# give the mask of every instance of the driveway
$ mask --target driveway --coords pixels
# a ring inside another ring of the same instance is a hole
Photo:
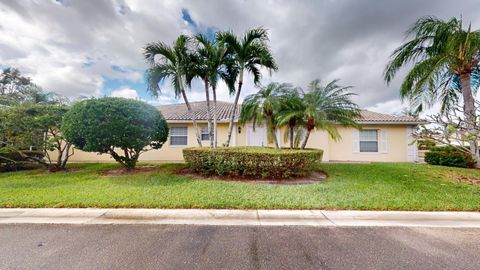
[[[478,253],[480,249],[480,229],[372,227],[349,227],[229,226],[162,225],[83,225],[8,224],[0,226],[0,269],[480,269],[480,261]]]

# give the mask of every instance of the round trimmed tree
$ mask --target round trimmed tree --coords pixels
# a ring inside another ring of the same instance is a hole
[[[84,100],[75,104],[64,116],[62,126],[62,131],[67,141],[71,143],[78,149],[89,152],[97,152],[103,154],[109,154],[127,170],[133,169],[138,161],[140,154],[151,149],[157,149],[161,148],[168,138],[168,127],[166,122],[160,111],[153,106],[141,101],[129,99],[112,97],[104,97],[104,98]]]

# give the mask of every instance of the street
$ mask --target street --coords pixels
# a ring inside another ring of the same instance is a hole
[[[184,225],[81,225],[9,224],[0,226],[0,269],[480,269],[480,229],[367,227],[348,228],[344,227],[260,226],[206,226]]]

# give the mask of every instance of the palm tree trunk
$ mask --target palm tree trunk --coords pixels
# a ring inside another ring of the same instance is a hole
[[[476,130],[476,115],[475,102],[474,98],[472,94],[471,85],[471,73],[465,73],[460,75],[460,80],[464,103],[464,114],[467,131],[468,136],[470,137],[468,141],[470,148],[470,152],[472,156],[476,162],[476,167],[480,167],[480,158],[478,146],[478,139],[477,141],[478,133]]]
[[[245,69],[241,68],[239,73],[239,77],[238,88],[236,92],[236,95],[234,103],[234,107],[232,111],[232,114],[230,119],[228,131],[227,140],[225,144],[227,147],[230,145],[231,137],[233,129],[233,124],[235,117],[238,103],[242,86],[243,82],[243,78],[244,70]]]
[[[206,96],[207,112],[208,129],[210,145],[210,148],[213,148],[214,142],[213,135],[212,137],[213,133],[212,117],[210,107],[209,85],[209,83],[208,78],[204,78],[205,92]]]
[[[273,140],[275,144],[276,149],[278,149],[280,148],[276,132],[276,130],[277,132],[275,123],[272,112],[270,113],[267,119],[268,119],[266,125],[267,123],[267,128],[273,137]]]
[[[290,145],[290,149],[293,149],[294,147],[294,128],[293,126],[289,126]]]
[[[216,91],[216,87],[212,85],[213,101],[213,132],[214,144],[214,148],[218,147],[217,146],[217,117],[218,119],[217,110],[217,106]]]
[[[311,129],[307,129],[304,140],[303,141],[301,147],[301,149],[305,149],[307,142],[311,132]]]
[[[276,128],[273,128],[273,133],[274,141],[276,149],[279,149],[280,148],[276,132],[277,131]]]
[[[183,98],[186,105],[187,109],[191,116],[194,129],[195,129],[197,142],[200,147],[202,146],[200,134],[198,128],[197,122],[196,120],[196,116],[192,109],[190,104],[187,98],[185,91],[182,88],[181,93]]]

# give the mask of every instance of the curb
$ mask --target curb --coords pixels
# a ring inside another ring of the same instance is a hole
[[[212,209],[110,209],[88,208],[2,208],[0,212],[0,224],[161,224],[194,225],[239,226],[294,226],[363,227],[368,226],[401,227],[438,227],[461,228],[480,228],[480,212],[427,212],[405,211],[359,211],[305,210],[234,210]]]

